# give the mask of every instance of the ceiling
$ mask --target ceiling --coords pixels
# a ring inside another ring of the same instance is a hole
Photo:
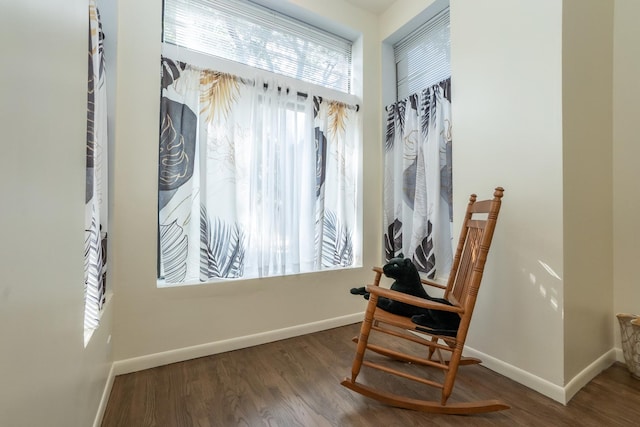
[[[352,4],[360,8],[371,12],[377,15],[384,11],[396,1],[394,0],[346,0],[347,2]]]

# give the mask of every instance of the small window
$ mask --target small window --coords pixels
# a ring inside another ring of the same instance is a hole
[[[449,12],[447,7],[393,46],[397,76],[397,101],[385,107],[387,113],[384,158],[385,172],[383,225],[385,256],[388,260],[401,254],[412,259],[419,271],[427,277],[437,279],[446,278],[452,263],[452,224],[453,212],[452,189],[452,134],[449,23]]]
[[[86,346],[94,330],[98,327],[106,296],[108,201],[108,146],[107,123],[107,98],[106,75],[102,25],[95,1],[89,3],[89,27],[88,32],[89,46],[87,108],[86,159],[84,256],[84,298],[85,302],[84,321],[84,342]]]
[[[394,45],[394,53],[396,66],[397,90],[397,100],[401,100],[425,88],[441,82],[451,76],[450,55],[450,24],[449,7],[441,12]]]

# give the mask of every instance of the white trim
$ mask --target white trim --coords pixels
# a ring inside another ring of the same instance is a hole
[[[612,348],[597,359],[573,378],[568,384],[563,387],[493,357],[469,347],[465,347],[465,355],[478,358],[483,361],[482,365],[546,396],[564,405],[566,405],[575,394],[601,372],[613,364],[616,358],[616,354],[617,350]]]
[[[620,362],[626,365],[626,360],[625,360],[622,348],[616,347],[615,349],[614,347],[615,353],[615,358],[617,362]]]
[[[333,101],[337,101],[352,105],[361,104],[360,97],[330,88],[318,85],[253,67],[237,62],[214,56],[209,55],[185,48],[167,43],[161,43],[162,55],[176,61],[181,61],[196,67],[220,71],[249,79],[254,79],[258,76],[262,76],[267,80],[272,80],[281,82],[299,91],[315,96],[319,96]]]
[[[98,324],[93,328],[87,328],[85,325],[84,332],[84,348],[86,349],[92,337],[94,332],[100,327],[100,323],[102,320],[103,315],[107,309],[111,302],[113,295],[113,290],[107,289],[105,296],[105,301],[100,309],[99,313],[98,311],[99,319]]]
[[[562,387],[505,362],[469,347],[465,347],[465,356],[470,356],[478,358],[484,362],[481,364],[489,369],[505,376],[550,398],[564,404],[564,391]]]
[[[609,367],[615,362],[616,356],[616,352],[614,348],[612,348],[597,359],[570,380],[564,387],[565,399],[564,404],[568,403],[578,391],[596,377],[596,376]]]
[[[361,322],[363,318],[363,312],[352,314],[310,323],[234,338],[172,350],[123,360],[115,361],[113,367],[114,375],[120,375],[192,359],[254,346],[338,327]]]
[[[165,279],[157,279],[157,288],[162,289],[173,288],[185,286],[214,285],[219,283],[238,282],[259,279],[259,276],[254,275],[254,276],[248,276],[237,278],[217,278],[215,277],[209,278],[205,281],[196,280],[186,281],[175,283],[166,283]],[[324,267],[320,270],[282,274],[282,276],[315,274],[323,272],[344,270],[361,269],[362,267],[362,260],[357,257],[353,264],[349,266],[336,266]],[[277,276],[266,276],[269,277],[279,277]]]
[[[112,363],[103,391],[96,415],[93,423],[93,427],[99,427],[101,426],[108,402],[114,381],[115,375],[115,368],[114,370],[115,363]]]

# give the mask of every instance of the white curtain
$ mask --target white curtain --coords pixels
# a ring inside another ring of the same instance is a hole
[[[357,114],[355,107],[304,94],[279,82],[250,79],[196,67],[164,58],[162,62],[163,76],[159,170],[159,276],[167,283],[206,281],[213,278],[245,278],[292,274],[353,264],[353,233],[356,228]]]
[[[85,233],[84,268],[85,292],[85,330],[92,330],[98,326],[99,314],[105,299],[107,228],[108,216],[107,205],[107,171],[107,106],[103,41],[104,37],[95,1],[91,0],[89,4],[89,36],[88,69],[87,126],[86,161]]]
[[[387,117],[387,130],[385,142],[384,173],[384,205],[385,253],[388,260],[401,254],[412,259],[417,268],[431,278],[448,275],[452,261],[452,234],[451,125],[450,78],[437,84],[386,107]]]

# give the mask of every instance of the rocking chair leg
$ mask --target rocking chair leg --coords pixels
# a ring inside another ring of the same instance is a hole
[[[377,305],[378,295],[371,295],[368,303],[357,344],[356,353],[352,367],[352,374],[351,378],[352,382],[355,382],[361,368],[373,320],[373,314]]]
[[[442,392],[442,399],[441,401],[442,405],[445,405],[447,400],[452,392],[459,365],[459,362],[462,356],[462,347],[460,344],[456,344],[456,347],[454,351],[451,356],[451,360],[449,364],[449,369],[446,375]]]

